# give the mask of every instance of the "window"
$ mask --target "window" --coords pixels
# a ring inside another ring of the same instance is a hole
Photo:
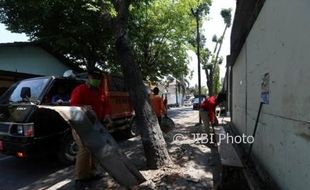
[[[85,82],[83,81],[68,79],[55,79],[51,86],[51,87],[47,93],[46,94],[43,100],[43,104],[62,105],[67,105],[69,104],[69,100],[71,96],[71,94],[75,87]],[[60,98],[63,102],[61,103],[57,103]]]
[[[35,78],[37,79],[26,80],[22,81],[13,89],[11,93],[7,94],[8,97],[9,95],[9,101],[12,102],[19,102],[23,101],[21,96],[21,91],[23,87],[29,87],[30,89],[31,95],[30,100],[36,101],[40,100],[41,97],[43,92],[47,85],[50,80],[50,78]]]

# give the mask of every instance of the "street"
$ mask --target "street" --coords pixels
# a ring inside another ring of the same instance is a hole
[[[46,177],[62,168],[62,166],[57,162],[56,162],[51,158],[45,158],[30,160],[24,160],[13,157],[0,154],[0,190],[12,190],[19,189],[32,183],[36,181]]]
[[[42,158],[30,160],[24,160],[13,157],[0,154],[0,190],[14,190],[21,189],[19,190],[49,189],[58,189],[72,181],[73,174],[72,172],[73,166],[67,167],[63,166],[55,160],[57,158]],[[185,125],[189,125],[198,122],[198,112],[192,110],[192,107],[185,107],[183,108],[173,108],[168,110],[168,116],[172,118],[175,123],[182,123]]]
[[[309,0],[290,1],[234,0],[131,1],[127,0],[107,1],[84,0],[80,1],[47,0],[43,1],[23,1],[1,0],[0,11],[0,190],[36,190],[109,189],[162,190],[187,189],[191,190],[210,189],[220,190],[235,189],[242,190],[261,189],[310,190],[310,111],[309,71],[310,49]],[[70,132],[77,132],[84,146],[92,152],[91,159],[78,165],[76,171],[73,163],[78,147]],[[95,159],[98,164],[97,170],[88,173],[85,168]],[[90,107],[102,122],[103,127],[90,112]],[[169,106],[167,115],[163,116],[163,106]],[[67,105],[86,107],[75,109]],[[152,107],[154,116],[148,111]],[[133,106],[136,114],[132,114]]]

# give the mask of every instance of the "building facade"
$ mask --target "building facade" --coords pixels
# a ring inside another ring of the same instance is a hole
[[[38,44],[29,42],[17,42],[13,43],[8,43],[0,44],[0,94],[15,82],[23,79],[31,77],[47,75],[51,75],[62,76],[65,71],[73,68],[70,64],[65,62],[63,58],[50,52]]]

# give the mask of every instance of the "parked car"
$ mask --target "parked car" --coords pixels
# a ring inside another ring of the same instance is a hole
[[[184,100],[184,106],[192,106],[192,101],[190,100]]]
[[[59,86],[64,87],[69,96],[76,86],[85,82],[84,80],[69,78],[48,76],[46,77],[30,78],[16,83],[9,88],[0,98],[0,153],[8,155],[13,155],[22,158],[27,157],[42,156],[48,154],[56,154],[62,163],[69,164],[74,162],[77,150],[77,146],[73,139],[70,128],[60,115],[52,111],[43,111],[37,107],[39,105],[60,106],[52,102],[52,97],[56,92]],[[128,128],[133,116],[133,110],[129,100],[129,96],[124,85],[122,78],[103,74],[101,92],[106,94],[111,104],[113,125],[109,131],[122,130]],[[62,104],[62,106],[68,106],[68,104]]]
[[[200,107],[199,102],[199,98],[194,98],[193,101],[192,106],[193,104],[193,110],[199,110]],[[203,97],[201,97],[201,103],[206,99]]]

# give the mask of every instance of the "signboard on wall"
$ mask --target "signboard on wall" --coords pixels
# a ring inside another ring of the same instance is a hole
[[[263,102],[265,104],[269,104],[269,103],[270,87],[269,89],[270,85],[270,75],[269,73],[265,73],[263,79],[262,78],[261,89],[261,102]]]

